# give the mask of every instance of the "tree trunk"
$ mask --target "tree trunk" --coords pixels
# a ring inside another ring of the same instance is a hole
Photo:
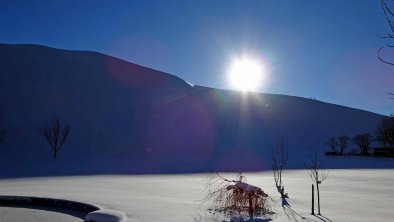
[[[250,220],[253,220],[253,212],[254,214],[253,209],[253,205],[252,196],[249,192],[248,196],[249,198],[249,212]]]
[[[320,210],[320,201],[319,186],[319,182],[317,182],[316,185],[317,185],[317,189],[318,201],[318,215],[321,215]]]
[[[312,183],[312,208],[311,206],[312,213],[310,214],[314,215],[314,186]]]
[[[282,172],[282,166],[279,173],[279,185],[281,188],[282,184],[282,179],[281,181],[282,174],[281,176]]]
[[[281,197],[284,198],[285,198],[284,191],[284,186],[282,186],[281,189]]]
[[[57,156],[57,152],[55,150],[54,152],[54,158],[58,157]]]

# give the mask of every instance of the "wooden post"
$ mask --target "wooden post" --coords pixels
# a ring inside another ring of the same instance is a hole
[[[319,184],[322,182],[318,181],[317,184],[317,188],[318,202],[318,215],[321,215],[320,210],[320,199],[319,188]]]
[[[312,208],[311,206],[312,213],[310,214],[314,215],[314,186],[312,183]]]

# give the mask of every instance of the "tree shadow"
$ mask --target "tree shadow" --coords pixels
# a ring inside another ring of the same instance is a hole
[[[289,207],[290,208],[291,207],[286,198],[281,198],[282,200],[282,207]]]
[[[321,215],[313,215],[316,217],[320,219],[321,221],[326,222],[332,222],[330,219],[320,214]]]
[[[301,222],[316,222],[316,220],[310,219],[305,217],[291,208],[291,206],[287,200],[286,198],[281,198],[282,200],[282,207],[287,217],[290,221]]]

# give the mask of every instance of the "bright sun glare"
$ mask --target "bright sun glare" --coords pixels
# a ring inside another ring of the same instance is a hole
[[[234,61],[230,68],[229,73],[229,81],[232,86],[239,90],[246,91],[253,91],[258,89],[261,84],[263,80],[263,76],[264,72],[262,65],[256,61],[248,58],[244,58],[239,60]]]

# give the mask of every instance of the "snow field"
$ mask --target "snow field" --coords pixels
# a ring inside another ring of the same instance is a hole
[[[188,221],[215,221],[209,218],[208,206],[200,203],[203,196],[204,180],[209,175],[205,174],[188,174],[186,175],[123,175],[60,177],[5,179],[0,180],[0,195],[15,195],[48,197],[66,199],[95,204],[105,208],[126,212],[129,221],[142,221],[146,222],[163,221],[183,222]],[[273,198],[273,207],[276,214],[271,217],[274,221],[347,221],[392,221],[394,217],[393,207],[394,193],[394,169],[375,169],[367,170],[330,170],[328,179],[320,187],[322,213],[319,217],[310,215],[311,181],[305,170],[289,170],[284,172],[283,179],[285,190],[289,195],[288,206],[282,207],[282,202],[276,190],[271,172],[246,173],[247,182],[260,187]],[[221,175],[232,179],[236,174],[223,174]]]

